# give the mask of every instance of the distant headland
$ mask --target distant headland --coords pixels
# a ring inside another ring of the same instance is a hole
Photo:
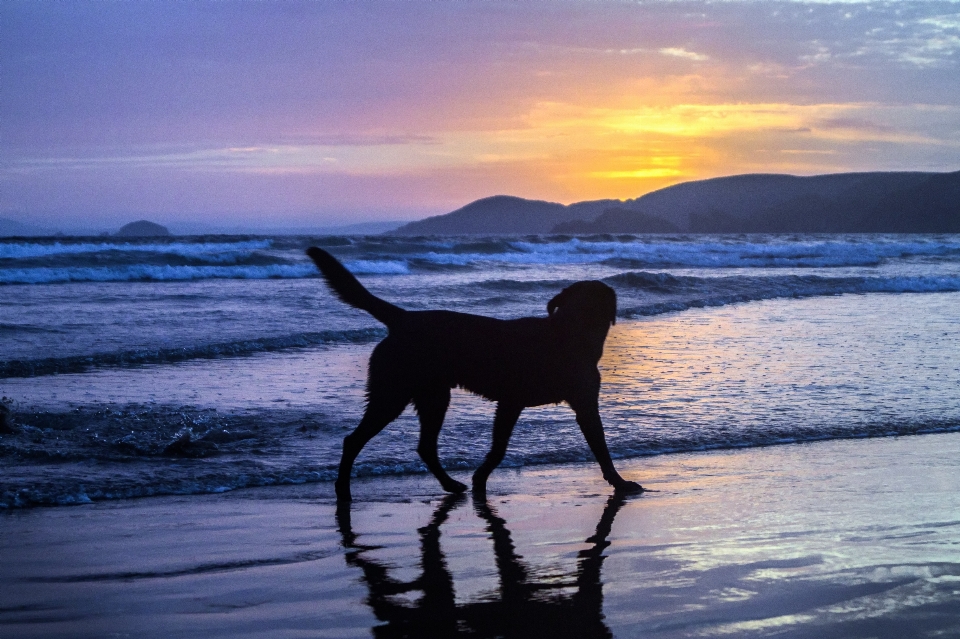
[[[631,200],[603,200],[582,202],[568,205],[501,195],[477,200],[453,212],[409,223],[390,233],[402,235],[660,233],[682,232],[697,233],[862,233],[960,233],[960,171],[948,173],[898,172],[842,173],[805,177],[777,174],[749,174],[680,183]]]
[[[156,223],[145,220],[141,220],[126,224],[117,231],[114,235],[124,237],[145,237],[170,236],[171,232],[164,226]]]

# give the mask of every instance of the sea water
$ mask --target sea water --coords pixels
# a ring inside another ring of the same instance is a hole
[[[710,449],[788,444],[821,439],[909,435],[960,429],[960,235],[605,235],[497,237],[389,237],[194,236],[163,238],[8,238],[0,240],[0,391],[8,414],[0,433],[0,507],[67,504],[137,496],[217,492],[242,487],[334,479],[342,440],[362,416],[367,357],[387,331],[367,314],[344,305],[331,295],[303,250],[317,244],[339,257],[375,294],[412,310],[439,308],[506,318],[546,314],[546,301],[575,280],[600,279],[618,291],[619,311],[602,359],[601,411],[612,455],[621,458]],[[503,467],[592,460],[568,407],[561,405],[528,409],[522,414]],[[461,390],[455,393],[441,438],[441,459],[455,473],[477,467],[489,446],[493,405]],[[417,419],[410,409],[368,445],[355,466],[359,475],[421,473],[426,469],[416,456]]]

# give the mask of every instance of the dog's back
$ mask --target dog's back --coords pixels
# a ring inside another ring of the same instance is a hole
[[[419,386],[441,384],[449,388],[460,387],[495,401],[511,399],[529,406],[563,401],[562,380],[576,364],[562,347],[562,335],[548,318],[526,318],[507,320],[447,311],[408,312],[391,327],[390,334],[377,348],[377,356],[390,359],[393,367],[412,384]]]

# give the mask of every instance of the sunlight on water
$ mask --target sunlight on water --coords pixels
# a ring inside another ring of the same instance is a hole
[[[710,312],[690,312],[666,318],[618,324],[611,333],[601,365],[608,427],[617,432],[641,427],[666,445],[671,440],[688,442],[691,432],[703,433],[705,445],[716,445],[722,441],[750,443],[743,433],[752,433],[756,443],[839,434],[844,428],[874,427],[895,432],[904,424],[958,425],[960,404],[954,391],[960,383],[960,302],[955,294],[931,296],[854,296],[730,306]]]

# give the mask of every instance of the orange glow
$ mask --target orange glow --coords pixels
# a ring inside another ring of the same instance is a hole
[[[113,214],[183,218],[236,216],[327,222],[373,218],[405,219],[449,212],[479,198],[499,193],[566,203],[603,198],[633,198],[679,182],[747,173],[819,174],[850,171],[956,170],[960,149],[960,100],[956,83],[960,21],[944,2],[755,2],[648,2],[298,3],[294,12],[272,3],[252,3],[240,12],[227,3],[58,3],[2,3],[5,32],[0,217],[43,214],[51,227],[63,216]],[[183,48],[146,45],[154,42],[183,42]]]
[[[489,162],[525,162],[567,194],[566,201],[607,197],[631,198],[676,182],[740,173],[757,172],[809,173],[850,170],[844,163],[864,145],[940,145],[944,143],[900,125],[909,112],[915,118],[916,106],[886,107],[869,103],[840,104],[736,103],[620,106],[616,108],[546,102],[536,104],[525,119],[526,128],[453,134],[450,159],[470,160],[455,149],[489,150],[483,157]]]
[[[868,103],[839,104],[739,103],[698,104],[683,102],[670,105],[664,94],[657,94],[655,105],[619,97],[617,106],[599,106],[543,101],[531,105],[524,116],[507,119],[499,129],[488,122],[480,130],[450,126],[412,136],[386,136],[384,141],[235,146],[137,156],[51,159],[33,163],[22,170],[85,169],[113,164],[278,178],[286,176],[339,176],[353,179],[402,181],[404,199],[432,203],[440,212],[497,192],[563,202],[610,198],[629,199],[684,181],[751,172],[809,174],[860,169],[860,151],[877,148],[922,147],[960,150],[958,142],[934,137],[927,132],[960,119],[960,109],[887,106]]]

